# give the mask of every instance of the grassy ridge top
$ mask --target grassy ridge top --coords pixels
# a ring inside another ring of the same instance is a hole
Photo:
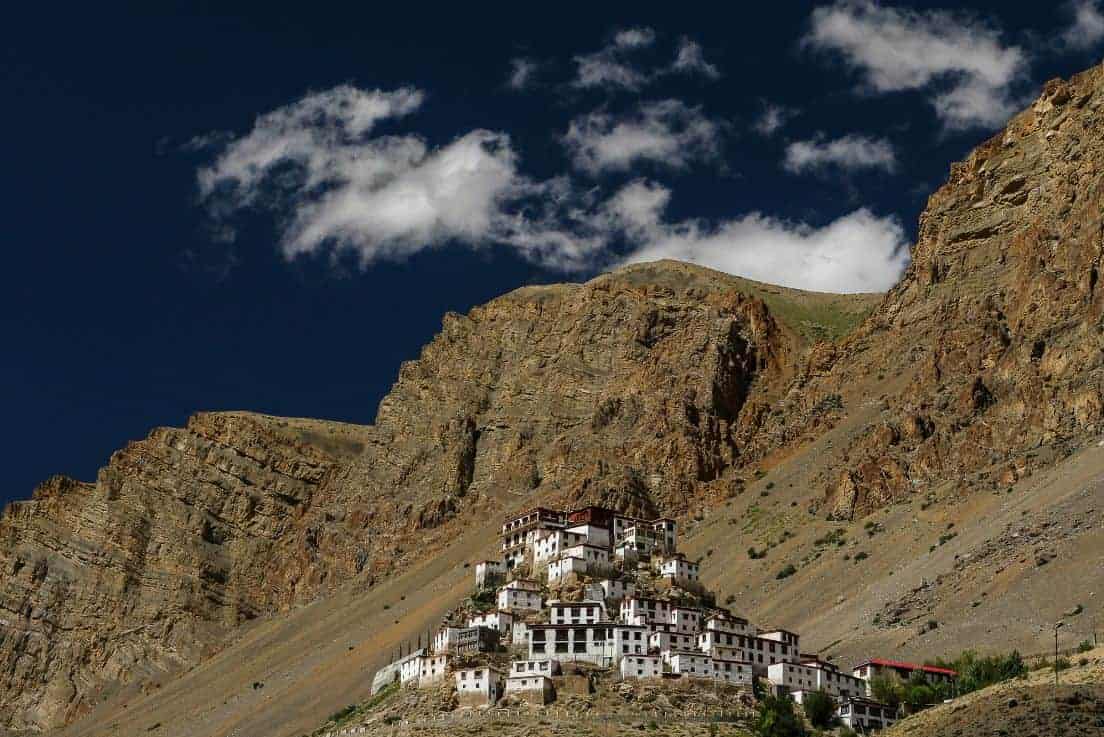
[[[882,299],[881,293],[840,294],[799,290],[751,280],[689,263],[670,260],[653,262],[630,265],[595,279],[617,279],[638,285],[653,284],[682,289],[691,288],[735,290],[762,299],[774,315],[805,340],[811,343],[821,340],[835,341],[847,334],[869,315]]]

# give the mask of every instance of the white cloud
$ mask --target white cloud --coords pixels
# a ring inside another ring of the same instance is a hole
[[[577,72],[571,85],[582,88],[619,88],[632,91],[638,90],[667,75],[676,74],[688,75],[697,74],[713,79],[720,78],[720,72],[716,66],[706,60],[701,45],[685,36],[680,39],[675,52],[675,60],[668,66],[659,67],[640,63],[640,53],[654,46],[657,38],[655,31],[648,27],[625,28],[614,34],[611,42],[597,52],[574,56]]]
[[[1104,38],[1104,17],[1099,0],[1073,0],[1065,5],[1073,17],[1073,22],[1062,35],[1062,41],[1065,46],[1074,50],[1088,50],[1098,45]]]
[[[610,222],[623,230],[627,238],[640,244],[625,261],[632,263],[669,258],[692,262],[755,280],[806,290],[846,293],[883,291],[895,284],[910,261],[903,228],[894,217],[878,217],[863,207],[820,228],[778,219],[755,212],[713,225],[694,220],[671,224],[662,223],[661,215],[670,195],[661,187],[634,181],[612,199],[608,206]]]
[[[831,141],[818,140],[796,141],[789,144],[786,149],[783,165],[786,170],[792,173],[800,173],[810,171],[819,171],[832,167],[847,170],[870,169],[881,169],[888,172],[894,171],[897,163],[895,150],[891,143],[884,139],[874,139],[859,135],[848,135]]]
[[[577,75],[573,85],[584,88],[605,87],[617,87],[633,90],[640,88],[651,80],[652,75],[634,66],[627,58],[633,52],[651,46],[655,40],[655,32],[649,28],[641,27],[624,29],[616,32],[611,43],[597,52],[575,56]]]
[[[1018,105],[1009,88],[1024,78],[1027,57],[1020,47],[1003,44],[1000,30],[971,15],[938,10],[920,11],[882,6],[871,0],[841,0],[832,5],[818,8],[812,14],[810,30],[804,40],[807,46],[840,54],[846,63],[862,73],[865,92],[884,93],[905,90],[928,90],[930,103],[947,128],[994,127],[1004,123]]]
[[[620,30],[615,34],[613,44],[618,48],[626,49],[646,47],[652,45],[655,40],[655,33],[653,29],[646,27],[636,27]]]
[[[287,208],[293,213],[283,225],[281,247],[287,258],[321,251],[330,246],[354,250],[365,263],[381,258],[401,258],[420,250],[452,241],[477,248],[489,243],[507,243],[524,252],[528,257],[564,268],[579,268],[602,243],[553,226],[566,218],[553,209],[563,197],[562,182],[535,183],[520,174],[508,135],[476,129],[436,149],[415,135],[370,136],[376,122],[410,113],[422,103],[422,94],[416,90],[366,91],[343,85],[302,99],[258,118],[251,132],[230,142],[213,163],[198,172],[199,191],[215,216],[222,219],[247,206]],[[530,199],[545,203],[540,209],[530,205]]]
[[[703,49],[698,43],[684,37],[680,41],[675,60],[672,65],[672,71],[685,74],[700,74],[711,79],[716,79],[720,77],[720,73],[717,67],[705,59]]]
[[[424,102],[419,90],[369,91],[343,86],[305,98],[258,117],[249,133],[229,140],[214,161],[197,173],[200,193],[220,228],[242,208],[270,208],[280,215],[281,247],[285,257],[330,253],[335,249],[353,251],[364,265],[378,259],[402,259],[420,251],[452,243],[478,249],[500,244],[523,257],[562,271],[588,271],[610,265],[628,250],[633,261],[676,257],[760,280],[804,288],[837,291],[867,291],[887,288],[896,280],[909,258],[898,222],[860,209],[821,228],[780,220],[757,213],[719,222],[663,220],[672,193],[661,185],[637,180],[603,200],[598,189],[580,187],[565,176],[537,182],[520,173],[518,159],[506,134],[476,129],[436,148],[414,134],[378,134],[379,124],[411,114]],[[656,149],[646,147],[618,155],[632,160]],[[676,116],[694,117],[695,111],[667,103]],[[667,164],[689,154],[664,148]]]
[[[533,81],[538,65],[534,60],[526,58],[515,58],[510,61],[511,69],[507,82],[507,86],[512,89],[520,91],[530,87]]]
[[[796,110],[784,106],[766,102],[760,115],[752,125],[753,130],[765,137],[770,137],[784,127],[789,120],[797,114]]]
[[[677,99],[641,104],[634,113],[621,117],[602,112],[589,113],[572,121],[563,140],[575,166],[591,174],[607,171],[624,171],[640,161],[648,161],[675,168],[684,168],[691,160],[713,160],[719,155],[720,130],[718,125],[704,116],[699,109],[688,107]]]

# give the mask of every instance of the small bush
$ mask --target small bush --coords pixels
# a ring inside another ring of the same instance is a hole
[[[804,737],[807,733],[800,719],[794,711],[793,702],[787,697],[768,696],[760,702],[758,714],[755,726],[755,736],[760,737]]]
[[[870,556],[866,551],[861,551],[856,553],[853,559],[856,563],[866,559]]]
[[[1084,640],[1078,645],[1077,652],[1082,653],[1087,652],[1093,649],[1093,644],[1088,640]]]
[[[825,693],[819,691],[808,693],[805,697],[803,705],[806,717],[813,726],[823,729],[829,728],[833,724],[835,716],[835,706],[833,700]]]
[[[747,553],[749,558],[754,560],[761,559],[766,557],[766,550],[759,551],[754,547],[749,547]]]
[[[797,568],[793,564],[789,564],[786,566],[776,574],[776,579],[780,579],[779,580],[787,578],[793,575],[797,572]]]

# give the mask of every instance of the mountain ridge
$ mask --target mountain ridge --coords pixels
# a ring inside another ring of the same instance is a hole
[[[495,515],[529,504],[603,504],[631,512],[681,515],[691,549],[729,572],[716,588],[792,627],[810,626],[822,649],[956,647],[969,636],[1010,643],[1032,636],[1015,591],[1031,591],[1056,607],[1074,593],[1034,576],[1035,549],[1055,551],[1050,571],[1095,564],[1100,549],[1084,510],[1099,509],[1092,441],[1102,428],[1099,268],[1102,238],[1104,68],[1098,66],[1066,82],[1049,82],[1035,104],[969,156],[927,203],[909,270],[887,295],[832,296],[777,288],[674,262],[635,265],[581,284],[526,287],[444,321],[416,360],[405,362],[370,427],[239,413],[197,413],[184,429],[162,428],[118,451],[92,484],[55,477],[0,516],[0,696],[10,728],[95,735],[120,722],[139,732],[138,718],[199,707],[179,690],[202,676],[228,691],[280,671],[301,709],[325,709],[366,681],[346,664],[367,669],[460,593],[451,578],[459,561],[435,558],[485,549]],[[310,721],[260,696],[233,696],[249,708],[208,703],[183,734],[292,734]],[[297,655],[273,645],[272,661],[241,651],[253,633],[272,630],[310,643],[336,674],[297,669]],[[411,582],[428,599],[408,626],[369,606],[397,607],[396,582]],[[1009,625],[994,635],[965,610],[982,592]],[[829,554],[815,537],[839,526],[849,538],[847,553]],[[917,635],[915,624],[933,610],[948,617],[936,633]],[[861,570],[849,556],[878,542],[887,547]],[[1087,496],[1066,487],[1056,469],[1078,469]],[[859,569],[870,582],[866,592],[840,589]],[[749,542],[767,548],[767,559],[751,563],[743,552]],[[783,558],[800,564],[795,577],[774,579]],[[803,608],[794,606],[812,588],[831,595]],[[332,644],[356,631],[351,657]],[[987,530],[984,514],[1006,526],[1007,538]],[[379,629],[340,621],[347,609]],[[997,537],[1022,561],[993,552]],[[318,611],[326,627],[303,618]]]

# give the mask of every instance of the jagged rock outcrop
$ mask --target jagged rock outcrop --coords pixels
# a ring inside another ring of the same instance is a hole
[[[952,167],[949,181],[931,197],[920,222],[920,233],[909,271],[874,313],[838,350],[831,373],[818,384],[820,392],[879,373],[910,376],[905,388],[887,397],[886,424],[869,429],[849,451],[850,465],[825,473],[829,508],[836,517],[864,513],[906,493],[926,492],[944,481],[956,481],[960,493],[976,486],[1004,487],[1102,429],[1102,365],[1104,297],[1098,284],[1104,241],[1104,68],[1096,67],[1067,81],[1048,82],[1040,98],[1002,131]]]
[[[0,520],[0,720],[13,728],[42,728],[70,721],[117,684],[151,682],[220,648],[242,622],[306,602],[343,582],[367,587],[394,568],[431,553],[476,514],[494,514],[526,502],[601,503],[639,513],[679,513],[711,494],[725,494],[733,467],[763,450],[757,437],[772,399],[786,386],[807,345],[802,334],[776,319],[762,297],[781,305],[792,298],[853,320],[871,300],[810,295],[758,285],[684,264],[640,265],[581,284],[523,288],[463,315],[450,315],[418,360],[404,364],[372,427],[236,413],[196,414],[185,429],[162,428],[115,454],[93,484],[58,478],[41,485],[32,500],[11,505]]]

